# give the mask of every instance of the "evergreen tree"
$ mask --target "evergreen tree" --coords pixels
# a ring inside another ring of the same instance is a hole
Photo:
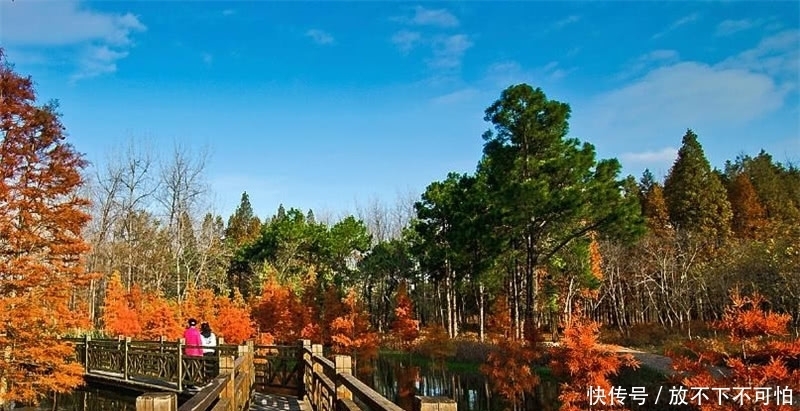
[[[247,193],[243,192],[240,203],[233,215],[229,218],[226,230],[225,235],[229,243],[235,247],[239,247],[253,241],[258,236],[260,229],[260,222],[257,216],[255,216]]]
[[[717,240],[725,237],[729,234],[732,214],[726,191],[717,175],[713,172],[695,133],[687,129],[676,160],[667,177],[664,184],[664,194],[671,222],[675,228],[689,232],[701,233]]]

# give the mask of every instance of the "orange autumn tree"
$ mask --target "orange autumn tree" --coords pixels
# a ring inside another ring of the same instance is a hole
[[[256,302],[253,308],[253,317],[259,328],[259,332],[270,334],[278,343],[288,343],[296,340],[297,336],[295,324],[296,321],[293,309],[296,305],[295,301],[296,297],[293,291],[289,288],[279,283],[275,276],[270,276],[263,283],[260,299]]]
[[[302,283],[302,296],[298,301],[294,311],[299,323],[298,328],[300,328],[300,338],[307,339],[314,341],[321,341],[322,337],[322,331],[318,321],[320,314],[317,304],[317,274],[315,269],[310,268]]]
[[[746,394],[751,398],[742,404],[732,398],[739,393],[733,389],[727,396],[732,400],[719,401],[719,395],[715,392],[703,393],[698,399],[702,400],[698,406],[700,411],[762,410],[769,411],[787,411],[797,409],[784,402],[787,398],[774,390],[778,387],[792,393],[800,392],[800,340],[796,337],[792,338],[788,330],[792,319],[790,315],[764,310],[765,300],[761,295],[741,296],[738,290],[732,290],[730,303],[720,321],[713,324],[713,328],[725,335],[719,339],[695,340],[684,343],[685,348],[691,355],[686,356],[669,353],[673,360],[673,367],[681,376],[678,382],[688,387],[753,387]],[[715,368],[720,366],[728,368],[724,373],[715,372]],[[755,388],[763,388],[760,400]]]
[[[399,339],[404,349],[408,350],[410,345],[419,335],[419,321],[413,319],[414,308],[410,297],[407,292],[407,284],[403,280],[400,284],[395,297],[395,318],[391,326],[392,333]]]
[[[517,340],[512,338],[510,313],[506,297],[502,295],[495,299],[488,322],[490,335],[494,337],[495,344],[485,364],[481,365],[480,370],[490,379],[493,390],[501,395],[515,407],[523,402],[526,393],[531,393],[540,381],[532,364],[539,356],[531,341],[523,340]]]
[[[353,359],[354,369],[359,359],[369,359],[376,356],[379,341],[377,333],[371,330],[368,313],[364,310],[357,297],[356,291],[351,289],[343,301],[343,314],[333,320],[330,326],[331,337],[333,344],[332,350],[336,354],[352,355]]]
[[[215,303],[216,311],[216,322],[213,326],[218,337],[223,337],[226,343],[240,344],[252,337],[255,331],[253,322],[250,315],[250,310],[241,293],[236,288],[232,299],[222,296],[218,296]]]
[[[160,339],[161,335],[170,340],[177,340],[183,336],[184,324],[178,321],[176,316],[178,305],[167,300],[162,295],[155,293],[146,293],[143,298],[141,315],[143,326],[141,337],[145,339],[152,340]]]
[[[596,322],[585,318],[580,310],[576,309],[568,322],[561,345],[552,349],[551,367],[556,375],[565,381],[561,386],[559,398],[561,405],[560,411],[580,411],[590,409],[617,409],[622,408],[617,404],[612,404],[606,398],[602,399],[606,404],[589,404],[588,388],[607,394],[611,392],[612,384],[608,377],[617,374],[621,366],[627,366],[638,368],[638,362],[630,355],[620,355],[613,351],[609,347],[599,344],[600,325]]]
[[[18,401],[38,403],[42,395],[54,392],[68,392],[82,383],[82,366],[71,361],[75,351],[71,343],[57,339],[84,319],[76,312],[72,311],[69,300],[76,288],[84,286],[89,278],[85,272],[83,256],[90,248],[80,235],[90,216],[85,211],[90,202],[77,193],[84,182],[80,173],[87,163],[65,140],[65,132],[54,104],[38,105],[32,79],[15,73],[0,48],[0,405]]]
[[[121,335],[130,336],[138,336],[142,331],[139,314],[131,301],[131,295],[125,291],[119,272],[115,271],[109,279],[106,286],[104,301],[102,318],[103,322],[103,329],[106,335],[114,337]]]

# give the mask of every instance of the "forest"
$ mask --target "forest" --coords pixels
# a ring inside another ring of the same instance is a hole
[[[187,317],[207,320],[225,341],[240,342],[253,337],[262,343],[294,343],[301,338],[316,340],[365,361],[384,348],[448,357],[467,346],[486,347],[482,369],[496,381],[495,390],[516,402],[539,381],[532,365],[545,360],[536,343],[548,338],[563,342],[547,357],[564,359],[550,364],[553,371],[574,383],[610,386],[606,377],[633,360],[599,348],[599,341],[629,346],[663,345],[664,340],[693,343],[726,335],[728,347],[704,346],[709,355],[675,363],[687,370],[701,361],[726,361],[742,377],[800,389],[800,342],[800,167],[777,161],[768,153],[743,154],[714,168],[706,157],[698,135],[686,129],[676,160],[662,182],[647,170],[641,177],[623,176],[617,159],[598,159],[594,145],[569,136],[570,106],[525,83],[509,86],[483,113],[488,126],[474,172],[462,174],[453,172],[428,185],[420,196],[400,195],[394,205],[375,200],[345,216],[281,206],[272,215],[257,216],[246,191],[232,216],[217,215],[210,210],[211,189],[205,173],[209,154],[183,145],[161,153],[133,140],[111,152],[100,167],[92,167],[69,142],[55,104],[38,104],[31,79],[16,73],[0,53],[0,128],[0,349],[0,399],[34,400],[44,392],[69,390],[79,383],[81,369],[68,361],[70,346],[51,342],[59,336],[85,334],[179,339]],[[561,395],[564,410],[582,409],[586,389],[565,387]],[[704,370],[694,367],[695,381],[705,381]]]

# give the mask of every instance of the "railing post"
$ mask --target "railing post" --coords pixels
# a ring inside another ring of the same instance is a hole
[[[319,383],[313,375],[318,372],[323,375],[322,365],[317,363],[317,356],[322,357],[323,355],[323,346],[320,344],[312,344],[311,349],[312,377],[312,381],[314,385],[313,402],[315,409],[321,404],[321,391],[319,388]]]
[[[445,397],[414,396],[414,404],[413,411],[457,411],[457,402],[451,398]]]
[[[165,350],[165,345],[166,337],[162,335],[162,336],[159,337],[159,341],[160,353],[163,354]]]
[[[178,411],[177,400],[177,396],[175,393],[155,392],[145,393],[136,398],[136,411]]]
[[[226,375],[226,380],[225,387],[220,394],[220,397],[229,400],[229,409],[235,410],[235,383],[234,366],[235,358],[231,356],[220,356],[220,375]]]
[[[352,360],[350,356],[344,355],[335,355],[334,360],[336,375],[341,374],[352,375]],[[336,387],[336,391],[337,399],[345,399],[352,400],[352,392],[346,387],[344,385]]]
[[[89,346],[91,341],[91,337],[89,334],[85,334],[84,339],[84,353],[85,371],[88,375],[89,371]]]
[[[177,364],[176,368],[177,376],[177,387],[178,391],[183,391],[183,365],[182,361],[183,357],[183,347],[185,343],[185,339],[181,338],[178,341],[176,357],[177,359]]]
[[[123,370],[124,380],[128,381],[129,377],[129,348],[131,340],[131,337],[125,337],[124,346],[124,368]]]
[[[311,342],[308,338],[299,340],[300,348],[300,354],[298,360],[300,361],[302,368],[302,372],[299,376],[300,380],[298,396],[302,400],[307,400],[308,394],[310,391],[310,387],[309,387],[311,380],[305,361],[307,358],[310,359],[307,353],[307,349],[311,350]]]

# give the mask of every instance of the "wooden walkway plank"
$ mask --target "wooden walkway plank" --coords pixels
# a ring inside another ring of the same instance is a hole
[[[251,402],[250,411],[304,411],[308,409],[305,404],[298,400],[296,397],[272,394],[255,393]]]

